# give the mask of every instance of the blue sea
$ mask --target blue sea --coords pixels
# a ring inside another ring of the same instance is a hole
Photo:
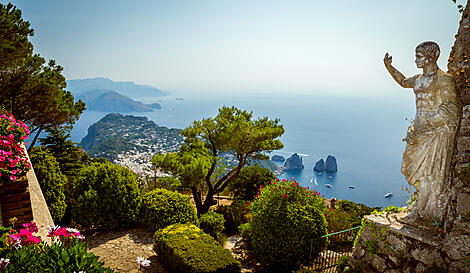
[[[410,123],[408,120],[414,117],[414,97],[406,92],[383,97],[351,96],[332,96],[277,94],[260,94],[256,95],[242,94],[175,94],[167,97],[139,98],[144,103],[160,102],[162,109],[143,113],[123,113],[140,116],[145,116],[162,126],[177,128],[184,128],[190,125],[192,121],[215,116],[218,108],[225,105],[253,111],[254,116],[267,116],[272,119],[279,118],[284,127],[285,132],[281,139],[285,146],[282,150],[271,153],[288,157],[293,153],[297,153],[302,157],[305,168],[301,171],[285,173],[278,178],[296,179],[301,185],[313,188],[328,198],[346,199],[372,206],[405,205],[410,194],[402,188],[408,185],[400,171],[401,159],[405,144],[402,140]],[[107,114],[102,112],[86,111],[80,118],[72,132],[72,140],[79,143],[86,134],[89,126]],[[328,155],[336,156],[339,171],[332,174],[325,173],[321,175],[313,172],[314,163],[321,159],[325,160]],[[383,198],[389,192],[394,193],[392,198]],[[331,188],[326,187],[325,184],[330,184]]]

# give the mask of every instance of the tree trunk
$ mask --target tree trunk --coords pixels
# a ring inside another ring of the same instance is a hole
[[[203,211],[203,206],[201,198],[201,193],[198,191],[196,186],[192,186],[191,189],[193,196],[196,207],[196,208],[198,215],[202,214],[204,213],[200,213]]]
[[[459,125],[456,136],[451,167],[448,180],[445,204],[448,208],[446,216],[443,223],[445,231],[456,231],[469,229],[470,225],[466,221],[462,221],[462,217],[467,218],[470,214],[470,134],[470,30],[470,0],[469,0],[463,12],[455,42],[449,57],[448,66],[448,73],[452,74],[456,80],[458,94],[462,104]]]
[[[208,192],[206,196],[206,198],[201,208],[201,211],[198,210],[198,214],[200,215],[205,213],[208,212],[211,206],[217,204],[214,199],[215,191],[214,191],[209,188]]]

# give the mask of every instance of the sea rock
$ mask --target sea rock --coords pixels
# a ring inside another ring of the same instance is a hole
[[[330,155],[329,154],[326,160],[325,166],[325,170],[328,172],[336,172],[337,170],[337,162],[335,157]]]
[[[317,172],[323,172],[325,169],[325,163],[323,159],[320,159],[320,160],[316,162],[314,167],[313,170]]]
[[[286,159],[282,156],[278,155],[273,155],[272,158],[273,161],[279,161],[284,162],[285,160]]]
[[[303,163],[302,162],[302,158],[296,153],[293,154],[293,155],[286,160],[284,166],[286,169],[286,171],[299,170],[303,169],[304,167]]]

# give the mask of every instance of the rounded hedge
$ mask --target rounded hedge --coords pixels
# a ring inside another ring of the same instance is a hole
[[[323,211],[326,209],[322,199],[317,192],[302,187],[295,181],[284,180],[273,182],[264,188],[260,188],[259,194],[251,204],[252,213],[251,228],[251,241],[255,255],[259,262],[273,271],[285,272],[298,269],[301,264],[306,264],[312,261],[326,245],[326,239],[314,244],[314,249],[310,249],[312,240],[321,236],[327,234],[327,224]]]
[[[250,166],[246,166],[242,168],[238,176],[229,184],[229,188],[233,193],[235,199],[241,200],[252,201],[257,193],[260,186],[264,186],[276,179],[275,175],[268,169],[260,166],[256,165]]]
[[[94,226],[100,228],[114,228],[130,226],[136,222],[141,203],[141,197],[138,185],[137,175],[128,169],[109,162],[103,162],[101,163],[94,163],[82,169],[74,185],[73,194],[74,203],[71,210],[72,214],[72,220],[86,227]]]
[[[197,218],[195,210],[191,204],[189,197],[188,197],[177,192],[170,191],[165,189],[156,189],[147,193],[143,196],[142,211],[142,219],[145,224],[155,230],[158,230],[172,224],[181,223],[190,223],[197,224]]]
[[[223,215],[213,211],[210,211],[200,216],[199,221],[201,229],[206,233],[210,235],[214,238],[217,239],[222,231],[224,230],[224,226],[225,220]]]
[[[57,223],[61,221],[67,206],[65,200],[65,187],[67,183],[67,178],[61,171],[56,158],[45,149],[34,147],[30,153],[31,163],[33,164],[35,173],[52,217],[55,223]]]

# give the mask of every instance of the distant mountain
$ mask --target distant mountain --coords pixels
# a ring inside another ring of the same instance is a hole
[[[90,79],[85,79],[67,80],[67,88],[75,95],[93,90],[113,90],[121,94],[132,98],[164,96],[168,95],[168,92],[163,91],[154,87],[146,85],[139,85],[132,82],[115,82],[109,79],[105,78],[88,78]]]
[[[180,129],[169,128],[157,125],[146,117],[141,117],[114,113],[110,113],[89,127],[87,136],[83,138],[80,144],[92,157],[105,157],[121,165],[142,165],[140,173],[151,166],[151,157],[158,152],[176,152],[183,140]]]
[[[157,125],[146,117],[142,117],[126,115],[126,116],[116,113],[110,113],[89,127],[87,136],[83,138],[80,144],[92,157],[104,157],[119,165],[126,166],[135,172],[141,175],[152,175],[151,169],[152,165],[151,160],[152,156],[159,152],[176,152],[183,141],[180,129],[169,128]]]
[[[88,110],[98,111],[103,112],[145,112],[152,111],[152,109],[160,109],[155,105],[150,106],[142,103],[138,101],[135,101],[128,97],[120,94],[113,90],[108,90],[97,89],[82,93],[75,95],[84,101]]]

